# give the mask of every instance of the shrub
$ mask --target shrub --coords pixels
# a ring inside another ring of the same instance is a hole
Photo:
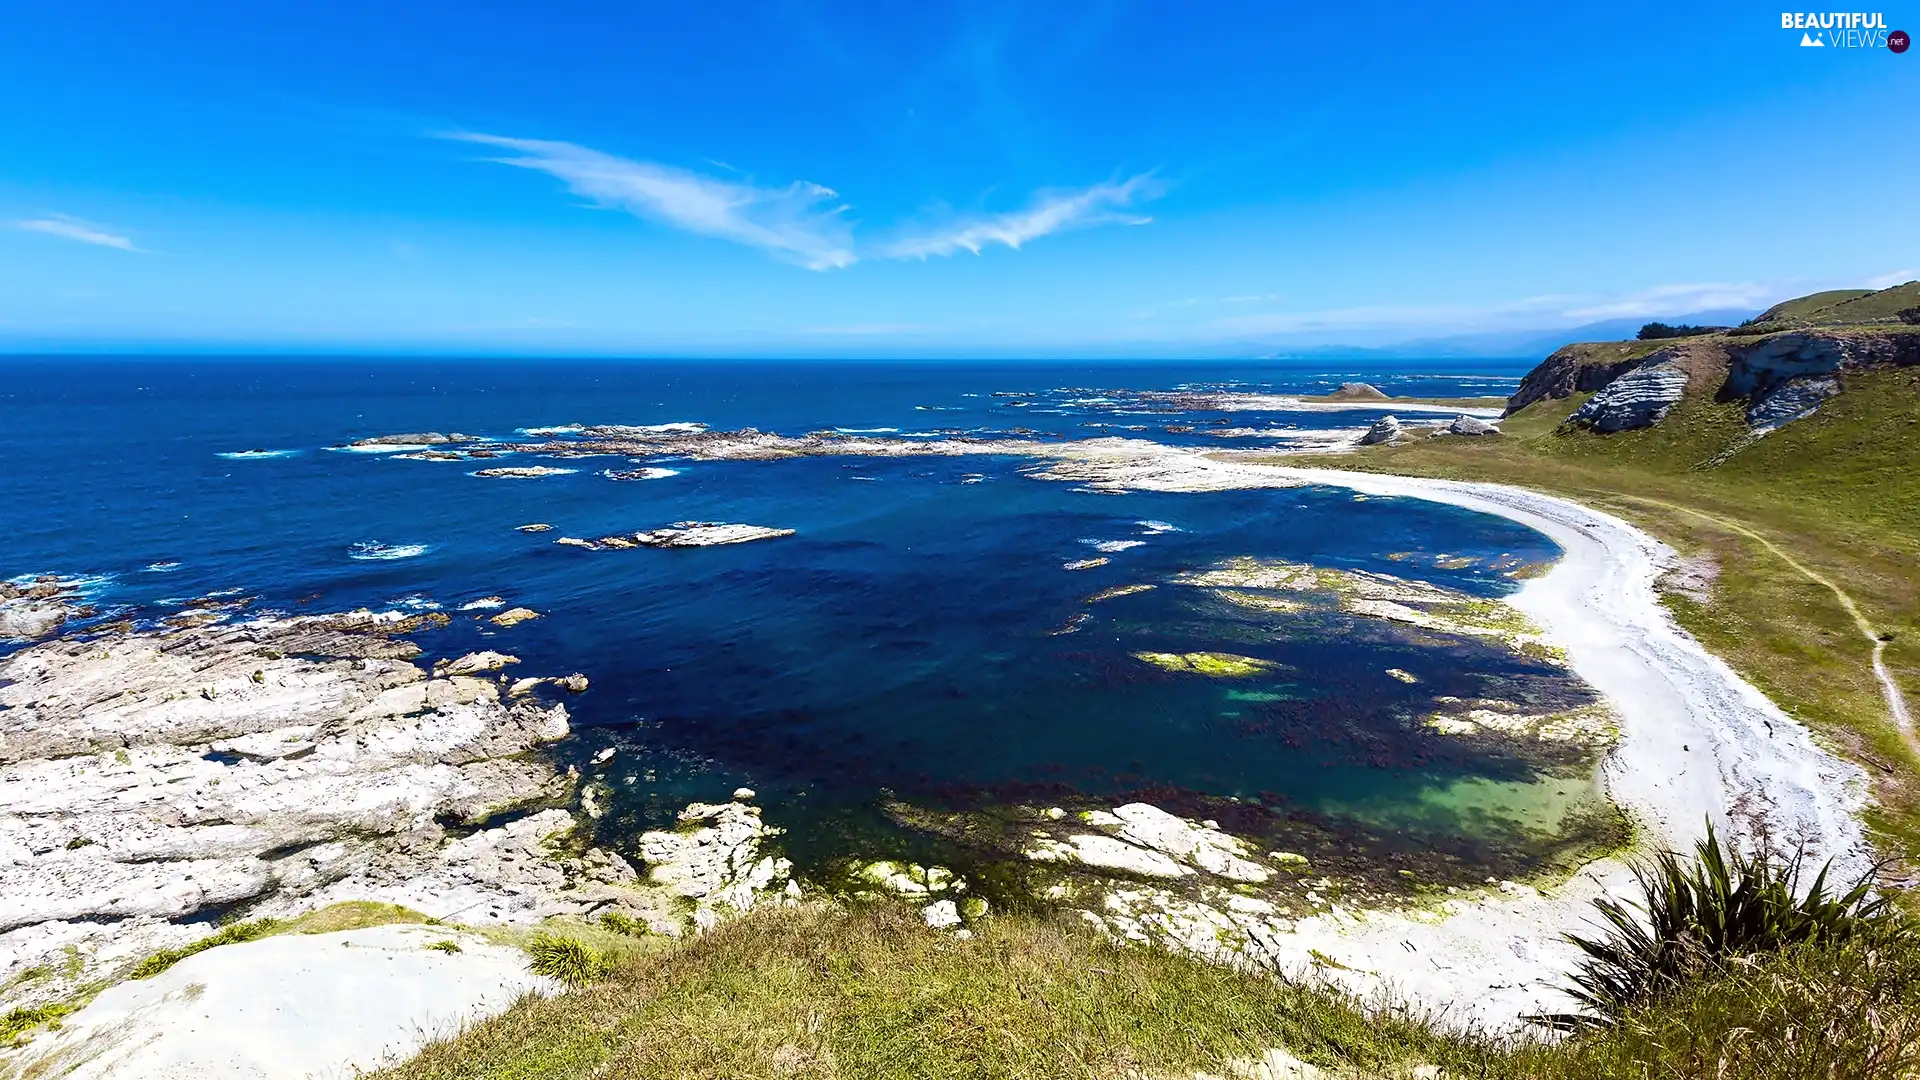
[[[425,946],[426,949],[451,954],[456,954],[462,952],[462,947],[455,941],[449,939],[435,941]]]
[[[531,970],[536,974],[553,978],[569,986],[578,987],[597,981],[606,975],[610,969],[609,960],[576,938],[545,933],[534,935],[526,948],[532,959]]]
[[[600,916],[599,923],[606,929],[624,936],[636,937],[645,936],[651,932],[648,924],[618,911],[608,911]]]
[[[1868,929],[1891,933],[1893,914],[1886,896],[1873,897],[1871,872],[1842,893],[1832,895],[1826,886],[1831,863],[1822,867],[1803,892],[1800,888],[1802,860],[1781,863],[1763,850],[1749,855],[1722,844],[1710,822],[1690,864],[1674,852],[1663,852],[1635,869],[1643,902],[1625,903],[1603,898],[1594,902],[1608,928],[1603,937],[1567,936],[1587,956],[1569,992],[1589,1012],[1538,1017],[1539,1022],[1565,1029],[1611,1026],[1632,1009],[1647,1004],[1700,977],[1725,969],[1736,958],[1772,953],[1800,944],[1845,941]]]
[[[1708,326],[1681,324],[1671,325],[1656,321],[1645,324],[1638,332],[1637,340],[1652,340],[1687,337],[1724,332],[1731,328],[1721,326]]]

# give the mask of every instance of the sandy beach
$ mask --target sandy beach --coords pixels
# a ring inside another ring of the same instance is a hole
[[[1872,859],[1856,814],[1865,802],[1865,778],[1861,770],[1816,746],[1809,732],[1677,626],[1658,599],[1654,583],[1678,558],[1668,546],[1616,517],[1568,501],[1514,487],[1225,461],[1178,454],[1122,465],[1117,456],[1093,467],[1097,483],[1160,490],[1209,490],[1315,484],[1341,487],[1373,497],[1417,498],[1499,516],[1533,527],[1563,548],[1564,557],[1507,599],[1544,629],[1580,676],[1609,699],[1617,713],[1622,736],[1603,763],[1603,783],[1610,797],[1635,820],[1640,849],[1689,847],[1712,821],[1722,834],[1750,843],[1764,832],[1775,846],[1820,860],[1832,857],[1844,877],[1864,871]],[[1543,890],[1516,883],[1492,883],[1485,892],[1418,913],[1341,913],[1306,919],[1269,949],[1284,971],[1323,976],[1358,993],[1396,999],[1441,1013],[1452,1022],[1507,1029],[1527,1014],[1565,1009],[1571,1004],[1556,986],[1579,957],[1561,935],[1592,926],[1592,900],[1605,895],[1632,896],[1633,880],[1628,863],[1611,857],[1591,863],[1562,884]]]

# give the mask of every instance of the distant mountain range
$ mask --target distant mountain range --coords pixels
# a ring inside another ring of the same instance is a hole
[[[1222,347],[1219,355],[1242,355],[1278,359],[1321,359],[1540,358],[1571,342],[1609,341],[1633,338],[1642,326],[1656,318],[1650,316],[1607,320],[1558,329],[1531,329],[1491,331],[1418,339],[1381,346],[1327,345],[1297,346],[1269,345],[1247,342]],[[1756,309],[1722,309],[1656,317],[1658,321],[1674,324],[1733,326],[1758,314]]]

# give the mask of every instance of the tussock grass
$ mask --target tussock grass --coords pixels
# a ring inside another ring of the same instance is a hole
[[[613,966],[612,957],[595,950],[576,938],[552,933],[540,933],[533,936],[526,946],[534,973],[556,979],[570,986],[579,987],[595,982],[609,974]]]
[[[1894,931],[1888,897],[1872,895],[1871,874],[1836,894],[1828,891],[1829,862],[1802,886],[1800,859],[1783,862],[1764,851],[1749,853],[1723,846],[1710,823],[1690,863],[1673,852],[1660,852],[1634,869],[1643,897],[1637,905],[1603,898],[1595,902],[1608,930],[1601,937],[1568,936],[1588,957],[1573,979],[1573,995],[1589,1012],[1543,1018],[1555,1027],[1574,1028],[1615,1026],[1636,1007],[1657,1004],[1662,997],[1748,956],[1781,952],[1806,943],[1843,942],[1858,935],[1877,934],[1889,941]]]

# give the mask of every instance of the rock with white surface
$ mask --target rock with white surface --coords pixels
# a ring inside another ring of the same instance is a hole
[[[412,923],[313,935],[287,934],[211,949],[185,959],[155,977],[111,986],[56,1030],[39,1035],[16,1059],[19,1068],[33,1075],[59,1075],[79,1080],[173,1080],[186,1077],[228,1077],[240,1080],[305,1080],[310,1077],[356,1075],[405,1060],[431,1038],[446,1036],[503,1011],[526,993],[549,994],[561,989],[552,980],[530,973],[524,953],[469,932]]]

